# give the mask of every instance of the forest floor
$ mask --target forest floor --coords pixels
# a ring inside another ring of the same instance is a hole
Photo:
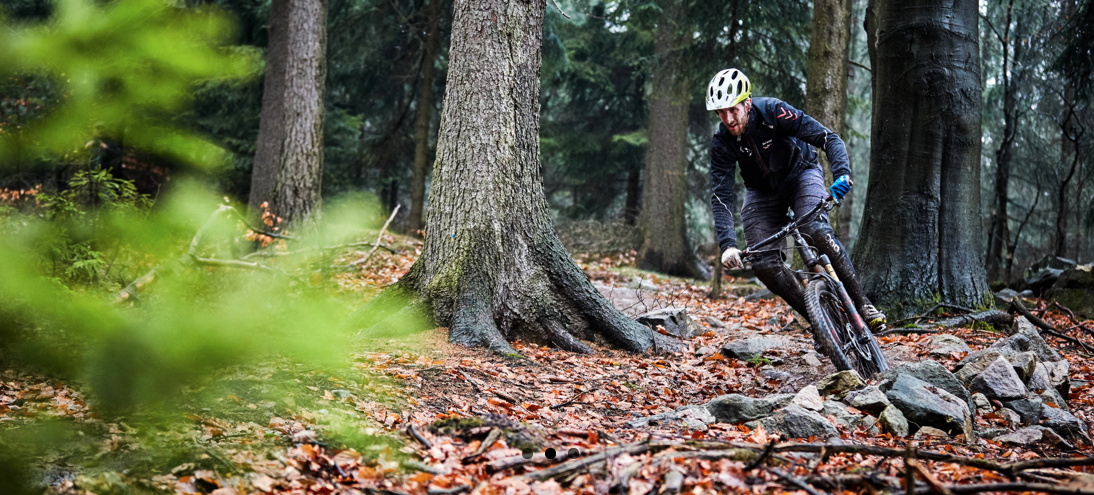
[[[591,356],[518,342],[513,346],[525,359],[514,359],[447,343],[446,329],[433,329],[388,340],[365,339],[344,371],[315,371],[278,359],[261,366],[229,370],[203,393],[220,394],[215,404],[177,412],[188,419],[181,427],[142,431],[98,417],[78,387],[15,369],[0,371],[0,425],[51,417],[69,418],[89,440],[81,452],[58,452],[46,458],[42,481],[52,493],[129,493],[133,490],[224,495],[251,493],[369,493],[452,494],[738,492],[874,493],[898,489],[909,469],[903,455],[911,444],[921,457],[950,458],[921,461],[916,492],[955,493],[947,485],[998,483],[1057,483],[1094,494],[1094,483],[1083,474],[1088,467],[1045,466],[1024,471],[1009,462],[1090,455],[1090,444],[1067,452],[1043,444],[1017,448],[983,438],[971,443],[947,437],[897,438],[863,426],[839,428],[839,440],[785,439],[800,446],[779,443],[763,429],[723,423],[694,428],[668,422],[642,426],[631,421],[734,393],[754,397],[796,392],[836,370],[813,351],[811,339],[784,302],[738,297],[758,288],[734,279],[727,297],[710,301],[707,285],[635,270],[632,255],[578,259],[587,274],[618,307],[633,315],[661,307],[683,307],[707,332],[686,342],[681,351],[634,355],[599,346]],[[403,247],[397,255],[382,251],[355,272],[336,275],[339,286],[370,296],[399,277],[414,261],[417,240],[388,238]],[[1089,425],[1094,415],[1093,369],[1086,355],[1059,341],[1048,341],[1071,362],[1071,411]],[[879,338],[891,365],[928,359],[929,334],[890,335]],[[749,362],[726,357],[720,352],[725,342],[759,336],[782,337],[785,345]],[[947,329],[977,350],[996,342],[1002,334],[980,328]],[[976,416],[977,427],[1007,427],[1002,416],[991,414]],[[98,458],[95,471],[73,470],[75,455]],[[1043,317],[1061,329],[1070,326],[1066,315],[1048,310]],[[965,355],[957,353],[937,360],[950,369]],[[847,446],[875,446],[874,451]],[[1089,335],[1074,335],[1093,344]]]

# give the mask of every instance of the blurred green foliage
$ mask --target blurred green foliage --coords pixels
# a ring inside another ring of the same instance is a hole
[[[254,74],[259,53],[222,48],[233,27],[224,14],[215,8],[179,9],[158,0],[119,0],[105,5],[91,0],[57,0],[51,21],[0,31],[0,58],[6,60],[0,71],[19,74],[32,74],[39,83],[53,86],[45,113],[28,122],[6,122],[0,135],[0,154],[64,153],[81,147],[90,135],[124,135],[127,142],[147,150],[168,155],[188,164],[213,166],[223,158],[219,147],[171,122],[172,117],[187,102],[195,82],[216,78],[241,77]],[[18,131],[6,130],[13,125]]]
[[[153,473],[180,461],[175,449],[206,449],[170,432],[185,428],[185,412],[222,411],[223,392],[286,401],[245,419],[265,424],[259,416],[303,414],[313,403],[291,399],[303,376],[316,371],[345,375],[354,335],[344,322],[360,303],[359,295],[339,289],[329,272],[339,251],[322,247],[356,240],[382,223],[371,195],[347,195],[329,200],[324,225],[310,238],[281,238],[264,247],[218,186],[174,174],[170,187],[151,195],[117,174],[149,154],[169,158],[174,166],[207,171],[224,163],[225,155],[254,153],[246,130],[233,141],[233,118],[257,124],[257,114],[233,112],[251,105],[259,58],[257,49],[223,46],[239,33],[222,10],[210,4],[190,9],[158,0],[60,0],[55,3],[24,1],[7,6],[5,14],[23,16],[0,32],[0,87],[4,97],[0,112],[0,164],[19,166],[32,159],[64,165],[65,179],[52,187],[0,191],[0,363],[66,383],[82,392],[95,418],[140,437],[141,446],[104,460],[96,445],[116,427],[33,416],[0,424],[0,493],[35,493],[50,475],[42,467],[62,459],[66,472],[120,471],[139,465]],[[369,441],[356,422],[331,421],[332,437],[361,445]],[[217,385],[231,374],[279,376],[273,368],[294,370],[280,380],[227,387]],[[221,97],[222,108],[207,114],[188,106],[195,98],[206,103]],[[144,154],[134,158],[114,150],[123,144]],[[138,278],[148,284],[118,292]],[[265,256],[241,259],[259,248]]]

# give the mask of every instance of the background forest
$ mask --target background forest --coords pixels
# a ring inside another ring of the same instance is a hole
[[[655,1],[571,2],[547,10],[543,38],[541,155],[546,193],[563,235],[571,229],[592,231],[588,221],[620,227],[635,224],[641,207],[647,146],[661,139],[648,130],[673,135],[686,132],[686,213],[688,237],[709,263],[715,250],[708,201],[710,194],[708,147],[716,120],[702,108],[702,90],[709,75],[723,67],[740,67],[751,79],[758,95],[773,96],[810,111],[806,98],[813,5],[800,2],[753,3],[741,0],[680,5],[680,27],[694,33],[672,48],[675,83],[689,99],[687,121],[654,122],[648,109],[659,59],[655,48],[660,10]],[[983,100],[983,142],[981,184],[983,250],[991,281],[1012,278],[1045,253],[1086,261],[1094,255],[1094,168],[1087,157],[1091,148],[1089,90],[1089,53],[1079,46],[1066,51],[1082,21],[1069,23],[1087,4],[1015,0],[983,2],[980,11]],[[331,0],[327,14],[325,121],[323,128],[322,197],[329,198],[363,191],[375,194],[384,210],[415,202],[415,188],[428,188],[428,174],[415,175],[415,160],[431,166],[445,83],[451,4],[393,1]],[[229,165],[212,176],[224,193],[243,202],[249,195],[262,102],[262,77],[204,82],[194,88],[192,108],[171,120],[227,149]],[[844,137],[850,151],[856,186],[841,220],[847,245],[853,246],[858,236],[869,170],[871,98],[870,65],[863,22],[865,0],[851,6]],[[154,194],[173,176],[186,173],[186,165],[129,147],[124,132],[98,137],[105,144],[92,160],[118,177],[135,181],[140,193]],[[87,167],[86,157],[69,160],[36,153],[6,153],[1,188],[64,190],[76,171]],[[9,134],[31,119],[47,113],[60,96],[48,77],[5,75],[0,123]],[[220,7],[237,22],[229,44],[260,59],[267,42],[270,2],[180,2],[182,8]],[[3,4],[8,27],[49,19],[55,5],[47,0],[10,0]],[[404,206],[392,225],[397,232],[420,228],[420,210]],[[639,249],[642,235],[615,227],[612,247]]]

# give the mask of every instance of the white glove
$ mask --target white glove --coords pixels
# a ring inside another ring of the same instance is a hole
[[[740,255],[741,251],[739,249],[730,247],[722,254],[721,261],[723,265],[726,269],[744,269],[744,264]]]

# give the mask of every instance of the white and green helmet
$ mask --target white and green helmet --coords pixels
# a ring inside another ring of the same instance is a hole
[[[717,73],[711,81],[709,85],[706,97],[706,107],[708,111],[713,111],[732,107],[751,96],[751,84],[747,77],[740,71],[736,69],[726,69]]]

